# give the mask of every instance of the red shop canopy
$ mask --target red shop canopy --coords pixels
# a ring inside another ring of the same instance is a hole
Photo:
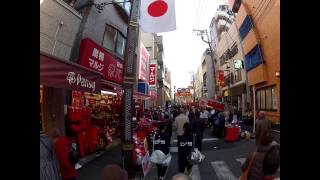
[[[96,72],[75,63],[69,62],[66,61],[45,53],[40,52],[40,83],[43,85],[52,87],[68,89],[81,91],[92,92],[101,92],[101,78],[104,75]]]
[[[134,99],[142,99],[143,100],[151,98],[150,97],[150,95],[148,95],[135,91],[134,94]]]

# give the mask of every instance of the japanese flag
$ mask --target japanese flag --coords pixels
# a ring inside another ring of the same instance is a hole
[[[172,31],[176,29],[176,28],[175,5],[174,0],[141,0],[140,13],[140,24],[141,30],[147,33],[154,33]]]

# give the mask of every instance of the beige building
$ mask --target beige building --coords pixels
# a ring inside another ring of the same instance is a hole
[[[71,5],[62,0],[43,0],[40,4],[40,51],[45,53],[50,54],[66,61],[70,61],[70,57],[71,49],[74,43],[80,24],[82,17]],[[41,109],[41,121],[40,119],[41,126],[41,131],[46,132],[53,128],[59,128],[63,134],[65,131],[65,127],[64,104],[66,104],[66,91],[67,90],[43,86],[40,86],[40,93],[42,97],[42,103],[40,103]]]

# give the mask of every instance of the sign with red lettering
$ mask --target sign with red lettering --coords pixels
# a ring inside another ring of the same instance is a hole
[[[102,47],[89,38],[85,38],[87,39],[83,39],[81,43],[79,56],[78,63],[79,64],[93,70],[103,73],[105,79],[119,84],[122,84],[123,78],[123,63],[118,57],[114,56],[109,53]]]
[[[156,85],[157,73],[157,64],[155,63],[150,63],[149,68],[149,89],[156,89]]]
[[[149,59],[149,55],[150,56],[147,50],[143,44],[144,43],[141,43],[140,50],[139,68],[139,79],[143,80],[144,81],[148,81],[148,71],[147,67]]]

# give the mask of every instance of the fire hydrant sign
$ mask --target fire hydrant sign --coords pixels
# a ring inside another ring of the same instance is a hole
[[[109,53],[102,47],[87,37],[86,39],[83,39],[81,43],[79,56],[78,63],[90,69],[103,73],[105,79],[119,84],[122,84],[123,78],[123,65],[122,61],[118,58],[114,56]]]

